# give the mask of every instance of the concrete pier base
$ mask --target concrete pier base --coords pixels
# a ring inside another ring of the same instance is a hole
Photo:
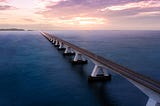
[[[54,39],[49,39],[50,42],[54,41],[52,40]]]
[[[72,64],[76,64],[74,65],[79,64],[87,64],[88,62],[82,55],[82,54],[77,51],[75,51],[75,55],[73,61],[72,59]]]
[[[87,60],[83,61],[84,60],[79,60],[75,61],[70,62],[74,65],[83,64],[87,64],[89,62]]]
[[[59,51],[63,51],[67,48],[58,48]]]
[[[71,48],[68,46],[67,46],[63,54],[65,56],[70,56],[75,55],[75,52],[71,49],[73,48]]]
[[[55,47],[59,47],[59,45],[54,45]]]
[[[111,75],[107,76],[102,75],[104,74],[99,74],[96,76],[88,76],[88,81],[106,81],[111,80]]]
[[[72,52],[70,53],[63,53],[64,56],[70,56],[75,55],[74,51],[72,54]]]
[[[53,39],[52,44],[55,44],[55,41]]]
[[[59,45],[58,50],[66,50],[66,48],[64,46],[63,42],[59,42]]]

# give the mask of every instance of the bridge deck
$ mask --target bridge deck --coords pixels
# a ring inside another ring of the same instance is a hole
[[[156,81],[150,78],[143,75],[132,70],[118,64],[107,59],[97,55],[85,49],[79,47],[66,41],[59,38],[55,36],[51,35],[47,33],[42,33],[42,35],[47,36],[51,36],[55,39],[61,42],[63,42],[63,44],[68,46],[79,52],[88,57],[92,59],[109,68],[113,71],[123,76],[140,84],[154,91],[159,94],[160,94],[160,82],[158,81]]]

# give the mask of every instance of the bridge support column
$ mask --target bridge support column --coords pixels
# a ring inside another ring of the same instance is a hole
[[[52,37],[49,36],[49,41],[52,42],[53,41]]]
[[[56,40],[57,39],[53,39],[52,44],[55,44]]]
[[[111,79],[111,75],[109,74],[104,66],[99,63],[92,60],[95,64],[95,65],[91,74],[92,75],[88,77],[88,80],[91,81],[103,81],[110,80]],[[100,73],[101,71],[101,75]]]
[[[72,64],[87,64],[88,61],[82,56],[82,54],[76,51],[75,52],[75,56],[72,62]]]
[[[72,49],[68,46],[66,46],[66,48],[63,54],[63,55],[72,56],[70,55],[75,55],[75,54]]]
[[[55,42],[55,47],[58,47],[59,45],[59,41],[57,39]]]
[[[63,42],[59,42],[59,46],[58,50],[65,50]]]

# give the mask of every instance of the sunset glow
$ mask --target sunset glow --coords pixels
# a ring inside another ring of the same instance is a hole
[[[150,29],[159,30],[160,28],[160,17],[160,1],[158,0],[120,0],[116,2],[117,1],[111,0],[113,1],[103,0],[92,0],[94,1],[88,0],[0,0],[0,28],[7,28],[14,27],[32,29],[63,29],[100,29],[135,29],[139,28],[144,29]],[[152,25],[151,25],[149,21],[152,21]]]

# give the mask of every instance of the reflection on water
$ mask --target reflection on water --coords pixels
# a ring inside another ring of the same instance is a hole
[[[98,105],[105,106],[117,106],[115,100],[113,103],[111,98],[110,100],[109,94],[107,94],[108,89],[107,91],[106,88],[106,83],[109,82],[109,81],[105,82],[88,82],[88,86],[91,91],[95,96],[99,102],[100,104]],[[72,65],[73,70],[81,77],[79,78],[86,79],[86,82],[88,77],[88,76],[85,71],[86,71],[83,65]]]

